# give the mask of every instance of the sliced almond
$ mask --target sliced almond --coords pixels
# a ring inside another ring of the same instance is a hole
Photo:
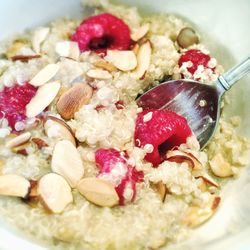
[[[140,47],[138,43],[136,43],[136,45],[135,43],[132,49],[132,50],[135,54],[136,55],[137,55]]]
[[[99,69],[92,69],[88,71],[87,74],[88,77],[96,79],[101,80],[111,79],[112,77],[112,76],[108,71]]]
[[[20,154],[26,156],[28,155],[27,147],[29,147],[30,143],[28,142],[25,143],[18,146],[14,147],[11,148],[12,152],[17,153],[15,154]]]
[[[117,70],[115,66],[112,64],[104,60],[100,60],[95,62],[92,64],[96,67],[101,68],[110,72],[116,71]]]
[[[151,45],[149,41],[146,42],[140,46],[140,47],[137,54],[137,66],[135,70],[133,72],[133,76],[138,79],[142,79],[146,73],[149,67],[151,59],[151,55],[152,51]]]
[[[25,62],[30,60],[39,58],[42,56],[40,55],[16,55],[10,58],[12,59],[10,60],[15,61],[21,61]]]
[[[164,202],[167,192],[167,189],[165,184],[161,181],[155,184],[154,185],[154,186],[156,190],[159,194],[161,198],[162,201]]]
[[[216,176],[224,178],[225,177],[229,177],[234,175],[231,165],[226,161],[222,155],[222,154],[219,153],[215,155],[210,162],[209,162],[212,173]]]
[[[213,178],[208,175],[209,174],[203,173],[205,174],[201,174],[203,175],[198,177],[198,178],[202,178],[207,185],[209,186],[213,186],[217,188],[220,186]]]
[[[145,36],[149,30],[149,24],[144,24],[144,25],[135,30],[131,35],[131,39],[134,41],[138,41],[139,40]]]
[[[62,140],[68,140],[75,146],[76,146],[76,142],[73,131],[71,129],[67,124],[67,123],[63,121],[63,120],[53,116],[48,116],[44,124],[44,127],[46,135],[50,138],[53,138],[57,140],[57,141]]]
[[[59,69],[59,65],[57,64],[49,64],[46,66],[40,71],[31,79],[29,83],[34,86],[40,86],[46,83],[52,79],[57,73]]]
[[[0,195],[11,196],[21,197],[24,198],[28,195],[30,187],[30,182],[26,179],[24,177],[12,174],[7,174],[5,175],[1,175],[0,178]]]
[[[37,116],[39,114],[47,107],[52,103],[57,94],[60,89],[60,82],[56,81],[54,82],[47,83],[42,86],[39,87],[35,95],[31,100],[26,106],[26,115],[29,119],[30,118]]]
[[[13,138],[6,142],[6,147],[11,148],[13,148],[25,143],[29,141],[31,137],[31,133],[30,132],[27,132],[23,133]]]
[[[137,65],[137,61],[136,56],[133,51],[127,50],[127,51],[109,50],[108,49],[107,54],[104,59],[111,63],[118,69],[122,71],[129,71],[135,69]]]
[[[34,32],[33,38],[32,36],[31,40],[32,46],[35,52],[39,54],[40,52],[40,46],[42,43],[46,38],[49,33],[50,29],[47,27],[43,27],[38,29]]]
[[[84,174],[84,167],[82,162],[81,157],[75,146],[69,141],[67,140],[61,140],[55,145],[52,157],[51,165],[52,171],[61,175],[66,179],[72,188],[76,187],[77,184]]]
[[[118,204],[119,198],[112,184],[109,182],[101,179],[95,178],[89,177],[91,178],[85,178],[80,181],[77,186],[77,188],[82,195],[89,201],[99,206],[106,207],[112,207]]]
[[[67,91],[62,95],[57,103],[57,110],[60,115],[65,119],[68,120],[74,117],[74,115],[81,107],[89,102],[92,96],[93,92],[93,90],[88,84],[84,83],[80,83],[76,84]]]
[[[166,154],[166,160],[169,161],[175,162],[177,163],[181,163],[186,162],[190,168],[191,168],[194,170],[200,170],[202,169],[202,165],[198,159],[190,153],[185,152],[178,150],[168,150]]]
[[[199,226],[209,219],[213,216],[219,204],[221,199],[217,196],[212,194],[206,207],[202,207],[194,206],[189,207],[187,213],[184,218],[183,221],[183,223],[192,228]]]
[[[73,202],[73,198],[70,187],[66,180],[61,176],[57,174],[53,173],[50,173],[45,175],[39,180],[38,187],[38,193],[41,197],[42,203],[48,210],[54,213],[61,213],[66,207],[68,205]]]
[[[31,141],[35,144],[37,144],[35,145],[39,148],[37,149],[41,149],[45,147],[48,147],[48,145],[43,139],[39,138],[32,138]]]
[[[30,188],[29,197],[37,197],[39,195],[38,192],[38,181],[32,180],[30,180]]]
[[[77,43],[72,41],[61,41],[63,42],[58,42],[56,45],[56,49],[55,49],[59,56],[66,57],[74,59],[74,60],[78,60],[80,55],[80,52],[79,47]]]

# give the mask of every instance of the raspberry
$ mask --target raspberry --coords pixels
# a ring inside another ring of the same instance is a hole
[[[209,55],[205,54],[199,50],[195,49],[191,49],[183,53],[179,59],[178,63],[180,68],[182,66],[184,62],[186,62],[191,61],[193,65],[192,66],[187,68],[188,71],[192,74],[194,74],[198,67],[200,65],[204,66],[205,69],[208,68],[208,63],[210,60],[211,59]],[[214,70],[215,68],[211,69]]]
[[[128,26],[120,19],[108,13],[105,13],[90,17],[84,20],[77,28],[75,32],[70,39],[77,42],[81,51],[81,52],[89,50],[94,51],[98,53],[105,53],[107,49],[116,50],[125,50],[129,49],[131,41],[130,36],[130,31]]]
[[[20,121],[24,121],[26,118],[26,106],[30,101],[35,94],[37,90],[37,88],[27,83],[23,84],[25,85],[20,85],[16,84],[12,87],[5,87],[0,93],[0,118],[1,118],[5,117],[8,121],[10,127],[15,130],[15,126],[16,122]]]
[[[98,149],[95,154],[95,160],[100,169],[98,176],[100,178],[105,179],[113,183],[114,186],[119,197],[119,205],[123,205],[127,202],[133,202],[136,196],[136,183],[143,181],[143,173],[136,170],[133,166],[129,165],[126,154],[111,148],[112,149]],[[127,197],[126,192],[128,193],[129,190],[129,197]]]
[[[136,121],[136,124],[134,138],[136,146],[143,148],[146,144],[152,144],[153,148],[152,152],[147,153],[144,159],[151,163],[155,166],[161,163],[165,158],[166,151],[174,147],[186,142],[187,137],[188,137],[193,133],[189,127],[185,118],[180,116],[173,112],[165,110],[155,110],[145,110],[138,114]],[[148,113],[152,111],[150,120],[146,120],[144,116],[148,114]]]

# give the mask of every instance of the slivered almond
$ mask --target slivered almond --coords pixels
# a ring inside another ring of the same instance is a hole
[[[151,59],[151,55],[152,51],[151,45],[149,41],[146,42],[140,46],[140,47],[137,54],[137,66],[135,70],[133,72],[133,76],[138,79],[142,79],[143,77],[146,73],[149,67]]]
[[[84,167],[82,162],[81,157],[75,146],[69,141],[67,140],[61,140],[55,145],[52,157],[51,165],[52,171],[61,175],[65,178],[72,188],[76,187],[77,184],[84,174]]]
[[[215,155],[210,162],[209,162],[212,173],[216,176],[224,178],[227,177],[233,176],[233,174],[234,174],[231,166],[224,158],[220,153],[219,153]]]
[[[29,141],[31,137],[31,133],[30,132],[27,132],[23,133],[13,138],[6,142],[6,147],[11,148],[13,148],[25,143]]]
[[[31,39],[32,46],[35,52],[39,54],[40,52],[40,46],[42,43],[46,38],[50,30],[48,27],[44,27],[37,29],[34,33],[33,37]]]
[[[45,207],[45,208],[54,213],[61,213],[66,207],[68,205],[73,202],[73,198],[70,187],[66,180],[61,176],[57,174],[53,173],[50,173],[45,175],[39,180],[38,187],[37,191],[40,196],[42,203]]]
[[[66,57],[71,58],[75,60],[78,60],[80,55],[80,51],[77,43],[72,41],[61,41],[63,42],[58,42],[56,45],[56,49],[55,49],[59,56]]]
[[[88,77],[93,78],[100,80],[102,80],[111,79],[112,77],[112,76],[108,71],[99,69],[92,69],[88,71],[87,74]]]
[[[39,114],[47,107],[52,103],[57,94],[60,89],[60,82],[57,81],[53,82],[47,83],[42,86],[39,87],[35,95],[31,100],[26,106],[26,116],[29,118],[37,116]]]
[[[25,198],[28,195],[30,187],[30,183],[28,180],[21,176],[12,174],[7,174],[5,175],[1,175],[0,178],[0,195],[9,196],[13,196]]]
[[[183,223],[192,228],[199,226],[213,216],[220,202],[221,198],[215,195],[211,195],[210,199],[209,199],[208,203],[205,207],[191,206],[189,207],[187,212],[184,218],[183,219]]]
[[[77,186],[77,188],[82,195],[89,201],[95,204],[96,205],[104,207],[112,207],[118,204],[119,198],[112,184],[109,182],[101,179],[95,178],[89,177],[91,178],[85,178],[80,181]]]
[[[95,62],[92,64],[96,67],[101,68],[110,72],[116,71],[117,70],[115,66],[112,64],[104,60],[100,60]]]
[[[50,138],[53,138],[57,140],[58,141],[63,139],[68,140],[75,146],[76,146],[76,142],[73,131],[71,129],[67,124],[67,123],[63,121],[63,120],[53,116],[48,116],[44,124],[44,127],[46,135]]]
[[[190,153],[188,153],[178,150],[168,150],[166,154],[166,160],[178,163],[186,162],[188,165],[188,166],[194,170],[200,170],[202,169],[202,165],[198,159]]]
[[[59,69],[59,68],[58,64],[49,64],[46,66],[40,71],[31,79],[29,83],[34,86],[41,86],[43,85],[52,79],[57,73]]]
[[[85,83],[80,83],[76,84],[68,90],[62,95],[57,103],[57,110],[60,115],[65,119],[68,120],[74,117],[74,115],[81,107],[89,102],[92,96],[93,92],[92,88],[87,84]]]
[[[144,37],[147,33],[149,30],[149,24],[144,24],[133,32],[132,31],[131,38],[133,41],[137,41]]]
[[[107,54],[104,59],[111,63],[118,69],[122,71],[129,71],[135,69],[137,65],[137,61],[136,56],[133,51],[127,50],[127,51],[109,50],[108,49]]]

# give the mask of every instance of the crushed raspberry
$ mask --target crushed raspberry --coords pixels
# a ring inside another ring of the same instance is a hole
[[[98,149],[95,154],[95,160],[97,165],[99,166],[100,170],[98,177],[109,181],[113,183],[115,187],[117,193],[119,197],[119,205],[123,205],[127,202],[133,202],[136,196],[136,183],[143,181],[143,173],[136,170],[134,166],[129,165],[128,160],[126,154],[119,151],[111,148],[112,149]],[[129,191],[129,197],[126,197],[126,192]]]
[[[14,130],[15,130],[15,126],[16,122],[20,121],[24,121],[26,118],[26,106],[30,101],[35,94],[37,90],[37,88],[27,83],[23,84],[25,85],[20,85],[16,84],[12,87],[5,87],[0,93],[0,118],[1,118],[5,117],[8,121],[10,127]]]
[[[188,137],[193,133],[188,125],[186,120],[184,117],[180,116],[173,112],[165,110],[145,110],[138,114],[136,121],[136,124],[134,138],[136,146],[143,148],[146,144],[152,144],[153,148],[152,152],[146,154],[145,159],[150,162],[155,166],[161,163],[165,158],[166,151],[174,147],[186,142],[187,137]],[[152,112],[152,119],[145,121],[144,116],[150,112]]]
[[[182,66],[184,62],[192,62],[192,66],[187,68],[188,71],[192,74],[194,74],[198,67],[200,65],[204,66],[205,69],[208,68],[208,62],[209,62],[211,58],[209,55],[205,54],[199,50],[195,49],[191,49],[183,53],[179,59],[178,63],[180,68]],[[212,68],[213,72],[215,68]]]
[[[81,52],[90,50],[99,53],[105,53],[107,49],[116,50],[128,50],[130,46],[131,41],[130,36],[130,31],[128,26],[120,19],[108,13],[105,13],[90,17],[84,20],[77,28],[75,32],[70,39],[77,42],[81,51]]]

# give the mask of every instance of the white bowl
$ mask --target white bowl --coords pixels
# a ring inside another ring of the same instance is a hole
[[[156,1],[146,0],[124,0],[119,2],[127,3],[131,5],[139,6],[143,11],[173,13],[183,17],[195,25],[203,36],[203,43],[207,44],[209,49],[226,69],[250,54],[250,38],[249,34],[250,14],[250,0],[198,0],[190,0],[186,1],[180,0],[160,0]],[[178,245],[169,247],[168,249],[213,249],[213,250],[226,248],[227,250],[240,249],[250,249],[250,201],[249,197],[250,189],[249,168],[246,168],[242,173],[239,179],[229,184],[223,192],[224,195],[221,207],[214,217],[206,224],[193,232],[191,238],[187,241]],[[81,17],[81,10],[79,0],[48,0],[38,1],[16,0],[10,0],[8,1],[0,1],[0,21],[1,39],[5,38],[11,35],[29,28],[44,24],[61,16]],[[249,95],[250,91],[249,76],[239,82],[230,92],[231,105],[226,110],[227,115],[237,114],[241,116],[243,121],[240,130],[243,135],[250,137],[250,120],[248,115],[250,110],[250,100]],[[9,228],[2,222],[0,228],[0,249],[20,249],[31,250],[46,249],[28,239]]]

